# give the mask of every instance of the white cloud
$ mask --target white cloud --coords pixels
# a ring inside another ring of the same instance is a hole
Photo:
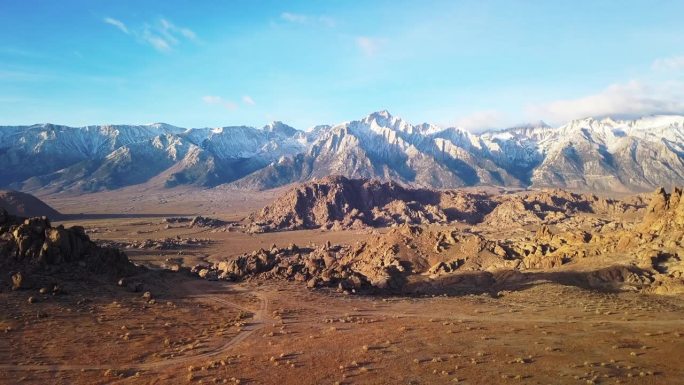
[[[141,36],[142,40],[146,42],[157,50],[162,52],[166,52],[171,51],[171,43],[165,39],[153,33],[146,29],[143,32]]]
[[[471,114],[459,118],[455,123],[456,126],[472,131],[480,131],[482,130],[500,127],[504,121],[504,117],[503,114],[495,110],[485,110],[481,111],[477,111]]]
[[[657,71],[680,70],[684,69],[684,56],[673,56],[675,57],[664,58],[660,58],[655,60],[652,65],[652,69]]]
[[[106,23],[116,27],[117,28],[121,31],[126,34],[130,33],[126,25],[121,21],[110,17],[107,17],[102,20]]]
[[[243,102],[248,105],[252,106],[256,105],[255,100],[254,102],[253,98],[248,95],[244,95],[242,98]]]
[[[385,39],[368,37],[366,36],[358,36],[356,40],[357,47],[361,50],[364,55],[369,56],[373,56],[377,54],[381,47],[385,43]]]
[[[579,98],[560,100],[542,104],[528,106],[527,113],[529,117],[557,123],[561,123],[579,118],[590,117],[604,117],[609,116],[619,118],[631,118],[644,115],[657,114],[680,113],[684,112],[684,83],[671,81],[662,83],[648,84],[639,81],[633,80],[626,83],[614,84],[597,93]]]
[[[206,104],[212,105],[216,105],[221,106],[229,110],[233,110],[237,109],[238,105],[233,102],[226,100],[219,96],[207,95],[208,96],[203,96],[202,99]]]
[[[179,31],[182,35],[188,39],[193,40],[194,40],[198,37],[197,36],[195,32],[188,28],[180,28]]]
[[[178,38],[174,34],[176,27],[165,19],[161,19],[159,23],[160,27],[154,27],[154,29],[148,27],[146,30],[149,33],[150,30],[152,30],[152,34],[157,34],[163,38],[167,43],[167,45],[174,45],[178,44]]]
[[[300,14],[289,12],[284,12],[279,15],[281,19],[290,23],[303,24],[320,24],[330,28],[334,27],[336,23],[334,19],[330,17],[322,15],[319,16],[315,15],[310,15]]]
[[[119,20],[108,17],[103,22],[114,26],[123,32],[136,38],[138,41],[146,44],[161,52],[169,52],[176,46],[180,44],[182,40],[192,41],[196,41],[197,37],[196,33],[188,28],[177,26],[167,19],[162,18],[156,23],[150,24],[146,24],[139,28],[128,28],[125,23]]]
[[[303,23],[307,22],[308,18],[306,15],[299,14],[287,12],[283,12],[280,16],[283,20],[294,23]]]

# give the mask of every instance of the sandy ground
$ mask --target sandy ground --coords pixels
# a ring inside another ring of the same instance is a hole
[[[420,298],[346,296],[330,291],[310,291],[294,283],[236,284],[173,278],[175,289],[159,294],[156,304],[142,309],[139,295],[123,293],[100,294],[80,305],[69,295],[32,304],[30,311],[23,304],[30,293],[1,294],[9,309],[3,315],[3,341],[0,381],[6,383],[108,384],[203,383],[296,384],[348,383],[363,384],[505,384],[510,383],[549,384],[610,383],[641,384],[676,384],[684,374],[681,358],[684,351],[682,299],[628,294],[604,294],[543,282],[523,291],[513,292],[495,299],[485,295],[476,296]],[[36,312],[45,312],[45,317],[36,317]],[[241,311],[245,324],[240,324]]]
[[[132,217],[156,214],[164,216],[187,215],[205,215],[220,216],[232,219],[240,219],[253,210],[260,208],[271,202],[285,191],[288,187],[259,192],[236,190],[220,187],[209,189],[202,189],[183,187],[162,190],[156,189],[149,189],[143,186],[129,187],[112,191],[81,195],[59,195],[37,196],[42,200],[62,213],[74,215],[83,214],[89,217],[102,217],[105,213],[112,217]]]
[[[299,283],[250,281],[245,283],[209,282],[181,273],[154,270],[144,283],[154,299],[153,303],[110,282],[86,281],[65,282],[66,295],[39,295],[38,288],[15,292],[0,292],[0,384],[336,384],[679,384],[684,376],[684,298],[625,293],[603,293],[541,280],[494,298],[488,294],[447,297],[391,297],[345,295],[329,289],[309,290]],[[235,222],[274,197],[275,192],[245,195],[214,191],[175,191],[157,195],[127,192],[76,197],[49,198],[47,202],[64,213],[76,214],[61,223],[85,225],[92,238],[128,242],[163,238],[202,239],[202,245],[171,250],[126,249],[133,261],[157,267],[172,257],[187,266],[276,244],[351,243],[369,237],[370,231],[325,232],[316,230],[254,235],[183,227],[167,227],[162,221],[165,216],[203,214]],[[29,296],[39,300],[29,305]]]

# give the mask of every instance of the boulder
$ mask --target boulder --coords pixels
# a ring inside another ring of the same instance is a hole
[[[11,275],[12,286],[12,290],[18,290],[27,288],[26,282],[24,278],[24,276],[21,272],[17,272]]]

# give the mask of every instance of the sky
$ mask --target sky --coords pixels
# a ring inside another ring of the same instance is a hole
[[[276,119],[300,129],[358,119],[374,111],[385,109],[413,123],[429,122],[445,126],[460,126],[474,131],[490,128],[501,128],[541,120],[554,125],[589,116],[625,118],[658,113],[684,113],[684,1],[404,1],[396,0],[258,1],[20,0],[0,0],[0,125],[19,125],[48,122],[67,125],[167,123],[183,127],[211,127],[237,125],[262,126]]]

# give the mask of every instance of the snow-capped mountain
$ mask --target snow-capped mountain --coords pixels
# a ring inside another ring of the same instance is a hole
[[[538,146],[544,158],[543,163],[535,169],[532,178],[533,185],[550,186],[559,186],[595,190],[630,191],[648,189],[661,185],[683,184],[684,178],[684,116],[652,116],[628,121],[615,121],[611,119],[596,120],[591,118],[573,121],[551,132],[546,139],[540,141]]]
[[[70,127],[49,124],[0,127],[0,186],[10,186],[26,190],[43,190],[49,192],[68,190],[89,192],[151,182],[167,187],[188,184],[210,187],[226,183],[243,188],[264,189],[334,174],[350,177],[371,177],[439,188],[479,185],[554,187],[618,191],[643,191],[662,185],[684,184],[684,116],[651,116],[634,120],[578,119],[556,128],[540,123],[475,134],[456,127],[444,128],[426,123],[414,125],[385,111],[379,111],[360,119],[339,124],[317,126],[304,133],[280,122],[274,122],[260,129],[246,126],[186,129],[165,124]]]
[[[51,191],[71,190],[78,191],[95,191],[142,183],[161,178],[162,185],[169,187],[181,184],[193,184],[205,186],[213,186],[238,179],[265,166],[282,155],[296,153],[305,149],[300,138],[301,132],[279,122],[275,122],[261,129],[249,127],[230,127],[191,129],[180,128],[164,124],[70,127],[48,124],[14,127],[0,127],[0,185],[14,187],[25,190],[41,189]]]

